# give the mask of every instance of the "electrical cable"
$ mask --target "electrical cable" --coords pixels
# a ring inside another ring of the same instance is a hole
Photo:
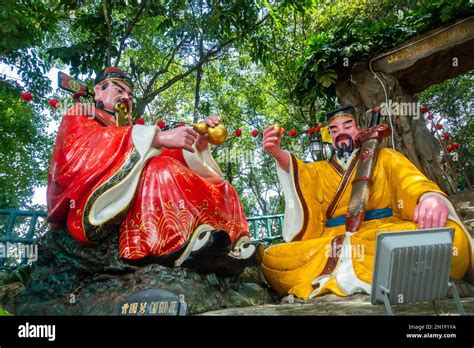
[[[435,32],[424,38],[418,40],[406,45],[391,51],[382,54],[371,59],[369,63],[369,68],[372,73],[382,86],[384,93],[386,105],[388,106],[388,97],[386,89],[384,84],[377,74],[372,70],[372,64],[373,60],[383,57],[411,46],[430,38],[459,24],[474,18],[474,15],[465,19],[455,23],[445,28],[439,30]],[[387,107],[388,116],[391,130],[392,129],[391,135],[392,143],[392,148],[395,150],[394,130],[392,120],[391,110]]]

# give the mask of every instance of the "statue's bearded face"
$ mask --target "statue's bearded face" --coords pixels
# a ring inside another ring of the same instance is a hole
[[[106,110],[110,112],[114,112],[114,105],[119,101],[123,101],[127,104],[130,114],[132,110],[132,91],[128,85],[124,83],[119,80],[106,80],[101,83],[95,86],[94,87],[94,99],[97,106]]]
[[[343,151],[349,154],[353,151],[355,136],[359,133],[359,129],[353,117],[347,116],[340,116],[332,119],[329,123],[329,128],[330,136],[332,141],[332,145],[338,153],[340,158]]]

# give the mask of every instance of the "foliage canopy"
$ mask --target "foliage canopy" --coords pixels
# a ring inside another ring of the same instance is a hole
[[[333,88],[338,65],[343,59],[370,56],[441,24],[473,14],[468,0],[371,1],[317,0],[294,1],[212,0],[185,0],[140,1],[99,0],[83,2],[60,0],[48,2],[37,0],[10,1],[1,0],[0,15],[0,63],[18,73],[19,82],[10,72],[0,76],[0,129],[3,135],[0,141],[0,207],[25,207],[30,201],[34,187],[46,184],[46,172],[55,137],[47,129],[62,116],[52,111],[46,104],[51,97],[65,103],[70,97],[54,89],[46,74],[53,69],[62,69],[91,85],[96,72],[112,64],[127,71],[136,83],[134,117],[143,117],[148,125],[163,119],[168,125],[199,119],[212,114],[220,114],[231,132],[241,128],[243,137],[233,137],[221,147],[212,149],[227,179],[237,188],[248,215],[282,213],[283,198],[275,173],[273,160],[261,150],[261,136],[252,139],[249,132],[255,129],[261,132],[270,124],[279,123],[288,130],[295,129],[299,135],[315,125],[322,112],[333,107],[336,102]],[[465,87],[454,89],[450,84],[441,85],[420,96],[434,110],[444,115],[459,114],[459,123],[452,125],[452,134],[468,144],[465,122],[468,111],[462,109],[471,96],[464,88],[473,81],[471,76],[453,80]],[[302,158],[309,158],[309,139],[305,134],[298,137],[284,137],[284,147]],[[19,98],[21,91],[29,91],[35,96],[31,103],[22,102]],[[229,161],[229,153],[235,153],[238,161]],[[448,102],[438,102],[449,94]],[[473,152],[467,152],[462,156],[469,157]]]

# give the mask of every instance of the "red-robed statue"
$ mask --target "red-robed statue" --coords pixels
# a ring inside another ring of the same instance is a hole
[[[124,261],[134,264],[153,262],[172,267],[184,266],[193,267],[200,271],[231,275],[239,274],[246,266],[260,264],[264,247],[250,242],[248,229],[242,206],[235,189],[222,178],[222,173],[210,153],[207,138],[186,127],[179,127],[165,131],[156,126],[133,125],[117,126],[116,105],[125,105],[131,113],[133,84],[123,71],[116,68],[108,68],[96,78],[94,89],[95,107],[78,104],[68,110],[62,119],[50,165],[47,195],[48,199],[48,220],[53,228],[65,225],[76,240],[91,246],[95,245],[110,233],[119,233],[119,254]],[[215,127],[219,122],[219,117],[210,117],[203,121],[210,127]]]

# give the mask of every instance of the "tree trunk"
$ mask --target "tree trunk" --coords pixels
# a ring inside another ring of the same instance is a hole
[[[195,101],[194,110],[193,121],[194,123],[198,122],[199,117],[199,113],[200,93],[200,89],[203,72],[203,71],[200,67],[197,72],[196,80],[195,93]]]
[[[336,90],[341,103],[349,103],[355,106],[361,126],[366,127],[370,116],[365,115],[366,111],[386,103],[396,106],[411,106],[409,113],[392,110],[392,119],[395,148],[406,155],[426,176],[437,183],[446,193],[451,194],[458,190],[450,175],[442,169],[440,160],[441,143],[428,129],[420,112],[414,95],[433,85],[467,72],[474,68],[474,40],[472,34],[474,27],[474,17],[469,17],[445,25],[413,38],[373,58],[372,70],[376,72],[377,79],[370,69],[368,61],[362,59],[354,63],[349,67],[339,69]],[[385,139],[382,145],[391,146],[391,139]],[[390,125],[390,120],[386,116],[383,121]]]
[[[337,95],[342,104],[351,104],[355,107],[360,127],[367,127],[370,121],[370,113],[365,113],[375,107],[379,107],[386,103],[389,107],[397,104],[404,106],[406,111],[410,105],[412,113],[406,115],[401,112],[397,114],[392,111],[393,136],[395,143],[395,149],[401,152],[413,163],[430,179],[437,183],[445,193],[451,194],[457,191],[452,179],[442,168],[440,156],[441,152],[440,142],[428,129],[421,114],[417,113],[418,109],[415,97],[403,89],[396,79],[383,73],[377,73],[384,85],[387,93],[387,100],[381,83],[375,78],[370,70],[367,61],[358,63],[349,76],[339,71],[339,78],[336,84]],[[383,140],[382,147],[392,147],[392,137]],[[387,123],[391,127],[389,118],[386,114],[381,122]]]

